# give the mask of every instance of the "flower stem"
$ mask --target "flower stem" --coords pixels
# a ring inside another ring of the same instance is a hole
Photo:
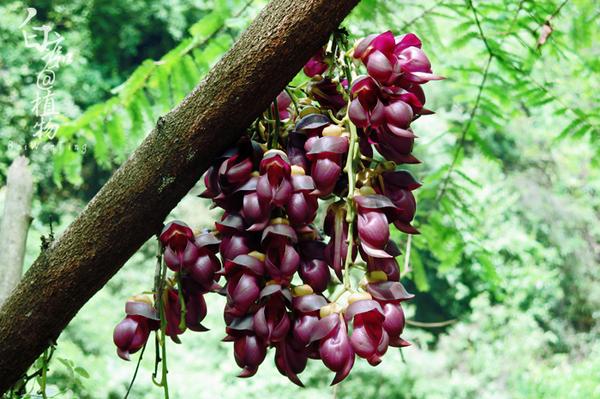
[[[160,350],[157,346],[157,357],[155,365],[155,372],[152,379],[155,384],[164,388],[164,395],[165,399],[169,399],[168,381],[167,376],[168,372],[167,365],[166,340],[166,327],[167,323],[163,301],[163,297],[167,268],[162,258],[162,248],[159,243],[159,253],[157,256],[157,271],[161,271],[157,274],[158,278],[155,279],[156,302],[157,301],[160,319]],[[162,363],[161,376],[161,381],[157,382],[155,378],[156,376],[156,367],[159,361]],[[158,356],[158,352],[160,352],[160,356]]]
[[[350,264],[352,263],[352,259],[353,235],[353,217],[348,226],[348,248],[345,261],[344,268],[344,286],[345,290],[351,290],[350,273]],[[350,215],[351,212],[354,212],[349,208],[347,215]],[[350,204],[347,205],[351,208]]]
[[[162,312],[163,314],[161,318],[161,341],[162,363],[162,372],[161,383],[164,389],[164,395],[165,399],[169,399],[169,395],[168,380],[167,376],[168,372],[167,365],[166,340],[165,335],[166,325],[166,321],[167,320],[163,321],[164,317],[164,309]]]
[[[410,268],[410,260],[411,250],[412,238],[412,234],[409,234],[407,240],[405,255],[403,273],[401,273],[405,275],[407,274],[411,271]]]
[[[177,278],[178,290],[178,295],[180,303],[181,313],[179,327],[180,330],[184,331],[186,328],[186,315],[187,311],[185,303],[185,300],[183,296],[183,288],[181,278],[181,272],[180,272],[176,274]]]
[[[350,266],[352,262],[352,252],[354,240],[353,234],[355,214],[353,200],[355,188],[355,181],[356,177],[354,171],[354,163],[358,153],[357,148],[357,131],[356,126],[352,123],[347,114],[345,118],[347,121],[350,132],[350,140],[347,159],[345,169],[348,176],[348,192],[346,200],[347,209],[346,220],[348,223],[348,248],[344,266],[344,286],[346,290],[351,290],[350,273]]]
[[[42,375],[41,374],[40,388],[41,394],[43,399],[47,399],[46,388],[46,384],[48,365],[48,349],[46,349],[43,354]]]
[[[296,112],[296,115],[299,116],[300,112],[297,101],[294,94],[291,91],[287,86],[284,90],[289,96],[291,100],[293,105]]]
[[[273,108],[275,120],[275,128],[271,137],[270,138],[270,148],[277,149],[279,146],[279,142],[280,126],[281,124],[279,112],[277,99],[276,98],[273,102]]]
[[[356,127],[348,118],[347,121],[349,126],[350,133],[350,137],[348,153],[345,169],[348,175],[348,199],[352,198],[354,194],[355,182],[356,177],[353,169],[354,163],[357,153],[356,149],[357,145],[357,132]]]
[[[327,112],[330,119],[336,123],[336,124],[341,125],[344,123],[344,120],[340,120],[336,118],[332,111],[329,109],[328,108]]]
[[[142,359],[147,345],[145,343],[144,346],[143,346],[138,360],[136,366],[134,373],[127,390],[125,395],[123,399],[127,399],[133,386],[137,376]]]
[[[333,303],[334,302],[338,301],[344,294],[345,293],[349,291],[345,288],[347,287],[343,287],[343,288],[329,298],[329,301]]]

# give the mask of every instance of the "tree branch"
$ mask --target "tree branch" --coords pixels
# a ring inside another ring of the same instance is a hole
[[[159,119],[157,125],[140,146],[115,173],[58,240],[39,256],[0,311],[0,394],[26,372],[29,366],[61,332],[85,302],[91,298],[145,241],[160,230],[164,219],[196,182],[214,158],[235,142],[244,130],[269,104],[293,77],[309,57],[313,55],[359,0],[272,0],[230,50],[213,68],[199,85],[173,110]]]
[[[453,171],[456,166],[459,157],[463,149],[467,134],[473,122],[478,109],[484,88],[488,77],[489,69],[494,58],[496,56],[490,46],[482,28],[477,12],[471,0],[466,0],[467,5],[472,12],[481,38],[485,46],[488,56],[483,72],[481,81],[478,87],[478,90],[475,102],[469,115],[469,118],[463,127],[450,165],[442,184],[441,189],[436,197],[435,204],[436,202],[436,208],[445,194]],[[521,8],[521,2],[518,9],[517,16]]]
[[[409,325],[422,328],[438,328],[445,327],[454,323],[457,322],[457,319],[450,319],[452,320],[448,320],[439,322],[421,322],[413,320],[406,320],[406,324]]]
[[[0,225],[0,264],[1,268],[0,279],[0,307],[16,286],[21,277],[26,249],[26,243],[31,220],[31,211],[34,187],[33,177],[26,157],[20,156],[13,161],[7,174],[6,196],[3,215]]]

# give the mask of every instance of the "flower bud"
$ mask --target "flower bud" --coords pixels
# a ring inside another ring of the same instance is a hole
[[[324,254],[326,245],[323,242],[315,240],[308,240],[299,243],[299,250],[301,258],[299,269],[299,274],[303,282],[309,285],[316,292],[322,292],[326,290],[331,278],[328,266]]]
[[[266,354],[266,345],[255,335],[250,333],[242,335],[234,340],[234,358],[239,367],[243,369],[239,376],[239,377],[244,378],[250,377],[254,375],[265,358]]]
[[[378,302],[370,299],[361,299],[351,303],[346,310],[345,317],[347,321],[353,320],[354,329],[350,341],[353,349],[357,355],[366,359],[372,365],[378,365],[381,361],[381,357],[387,350],[389,343],[389,335],[383,327],[385,317],[382,309]]]
[[[163,246],[172,248],[173,252],[182,252],[186,247],[189,241],[194,239],[194,235],[192,229],[188,227],[185,223],[178,221],[172,221],[165,226],[162,231],[159,238]]]
[[[368,282],[374,282],[387,281],[387,276],[385,272],[379,270],[375,270],[377,271],[368,272],[366,277]]]
[[[307,295],[315,293],[314,292],[310,285],[306,284],[305,284],[293,287],[292,292],[294,296],[302,296]]]
[[[305,65],[303,70],[306,75],[311,78],[317,76],[315,75],[320,75],[326,71],[329,65],[325,61],[325,51],[322,47],[314,56],[310,58],[308,62]]]
[[[297,375],[304,371],[308,358],[308,354],[306,348],[293,345],[293,337],[288,336],[285,340],[276,345],[275,363],[277,368],[282,375],[286,376],[297,385],[302,387],[304,386]]]
[[[263,340],[268,345],[282,341],[287,334],[290,328],[290,322],[283,296],[277,292],[269,296],[265,304],[258,309],[253,318],[254,326],[254,330],[257,336]]]
[[[144,346],[148,339],[150,331],[159,329],[159,319],[156,310],[155,310],[149,297],[145,295],[137,295],[128,300],[126,306],[126,312],[127,316],[115,327],[113,335],[113,340],[117,348],[117,353],[123,360],[130,360],[130,354],[136,352]]]
[[[265,254],[257,251],[253,251],[248,254],[248,255],[253,257],[257,259],[262,262],[264,262],[265,258]]]
[[[306,174],[304,168],[298,165],[292,165],[291,168],[291,175],[293,176],[300,175],[304,175]]]
[[[349,305],[353,304],[355,302],[362,300],[370,300],[373,298],[372,297],[369,293],[365,292],[356,292],[349,295],[347,301]]]
[[[319,314],[320,318],[324,318],[333,314],[337,314],[341,312],[342,310],[340,306],[340,305],[335,302],[333,302],[321,307]]]
[[[335,315],[328,316],[338,320],[333,329],[320,341],[319,350],[319,354],[325,366],[336,373],[331,385],[335,385],[344,379],[349,373],[354,364],[355,354],[347,334],[347,327],[345,322],[341,316]]]
[[[322,136],[329,136],[338,137],[342,134],[343,130],[342,126],[336,125],[330,125],[326,127],[325,127],[322,132]]]

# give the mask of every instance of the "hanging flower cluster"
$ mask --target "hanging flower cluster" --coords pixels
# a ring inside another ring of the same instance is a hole
[[[420,162],[411,154],[415,137],[409,126],[414,119],[428,113],[421,85],[436,78],[415,34],[395,37],[390,31],[363,39],[352,49],[347,48],[344,35],[337,34],[328,49],[321,49],[303,68],[310,81],[298,87],[289,86],[252,126],[247,135],[215,161],[203,176],[205,191],[200,195],[224,211],[213,231],[195,234],[184,222],[169,222],[160,235],[163,267],[159,267],[154,298],[136,297],[126,304],[126,318],[115,328],[114,339],[119,355],[126,359],[145,345],[151,331],[159,331],[176,342],[184,330],[203,331],[202,321],[206,315],[205,293],[216,292],[227,297],[223,315],[226,324],[224,341],[232,342],[235,361],[241,369],[240,378],[255,375],[269,348],[274,348],[276,368],[296,384],[303,385],[298,376],[304,370],[309,359],[319,359],[335,374],[332,384],[342,381],[352,369],[356,356],[366,359],[372,365],[378,365],[388,348],[409,345],[402,337],[405,321],[401,302],[411,298],[400,282],[401,274],[396,258],[401,251],[390,238],[390,224],[409,235],[419,233],[411,224],[417,207],[412,191],[421,186],[407,170],[398,169],[398,165]],[[367,75],[355,77],[360,61],[366,67]],[[320,207],[325,207],[322,224],[317,222]],[[352,269],[364,274],[352,282]],[[166,267],[174,272],[174,278],[166,278]]]

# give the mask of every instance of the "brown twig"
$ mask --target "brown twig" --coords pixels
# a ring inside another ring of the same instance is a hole
[[[457,319],[450,319],[452,320],[448,320],[440,322],[421,322],[413,320],[406,320],[406,324],[422,328],[439,328],[447,326],[452,324],[458,321]]]
[[[409,234],[407,240],[406,248],[405,253],[404,266],[402,271],[400,275],[400,278],[402,278],[409,274],[412,270],[410,266],[410,259],[412,240],[412,234]]]
[[[402,32],[408,27],[420,19],[425,17],[426,16],[432,11],[439,6],[445,1],[443,0],[439,0],[431,6],[425,9],[419,14],[408,21],[405,22],[399,29],[400,32]]]

